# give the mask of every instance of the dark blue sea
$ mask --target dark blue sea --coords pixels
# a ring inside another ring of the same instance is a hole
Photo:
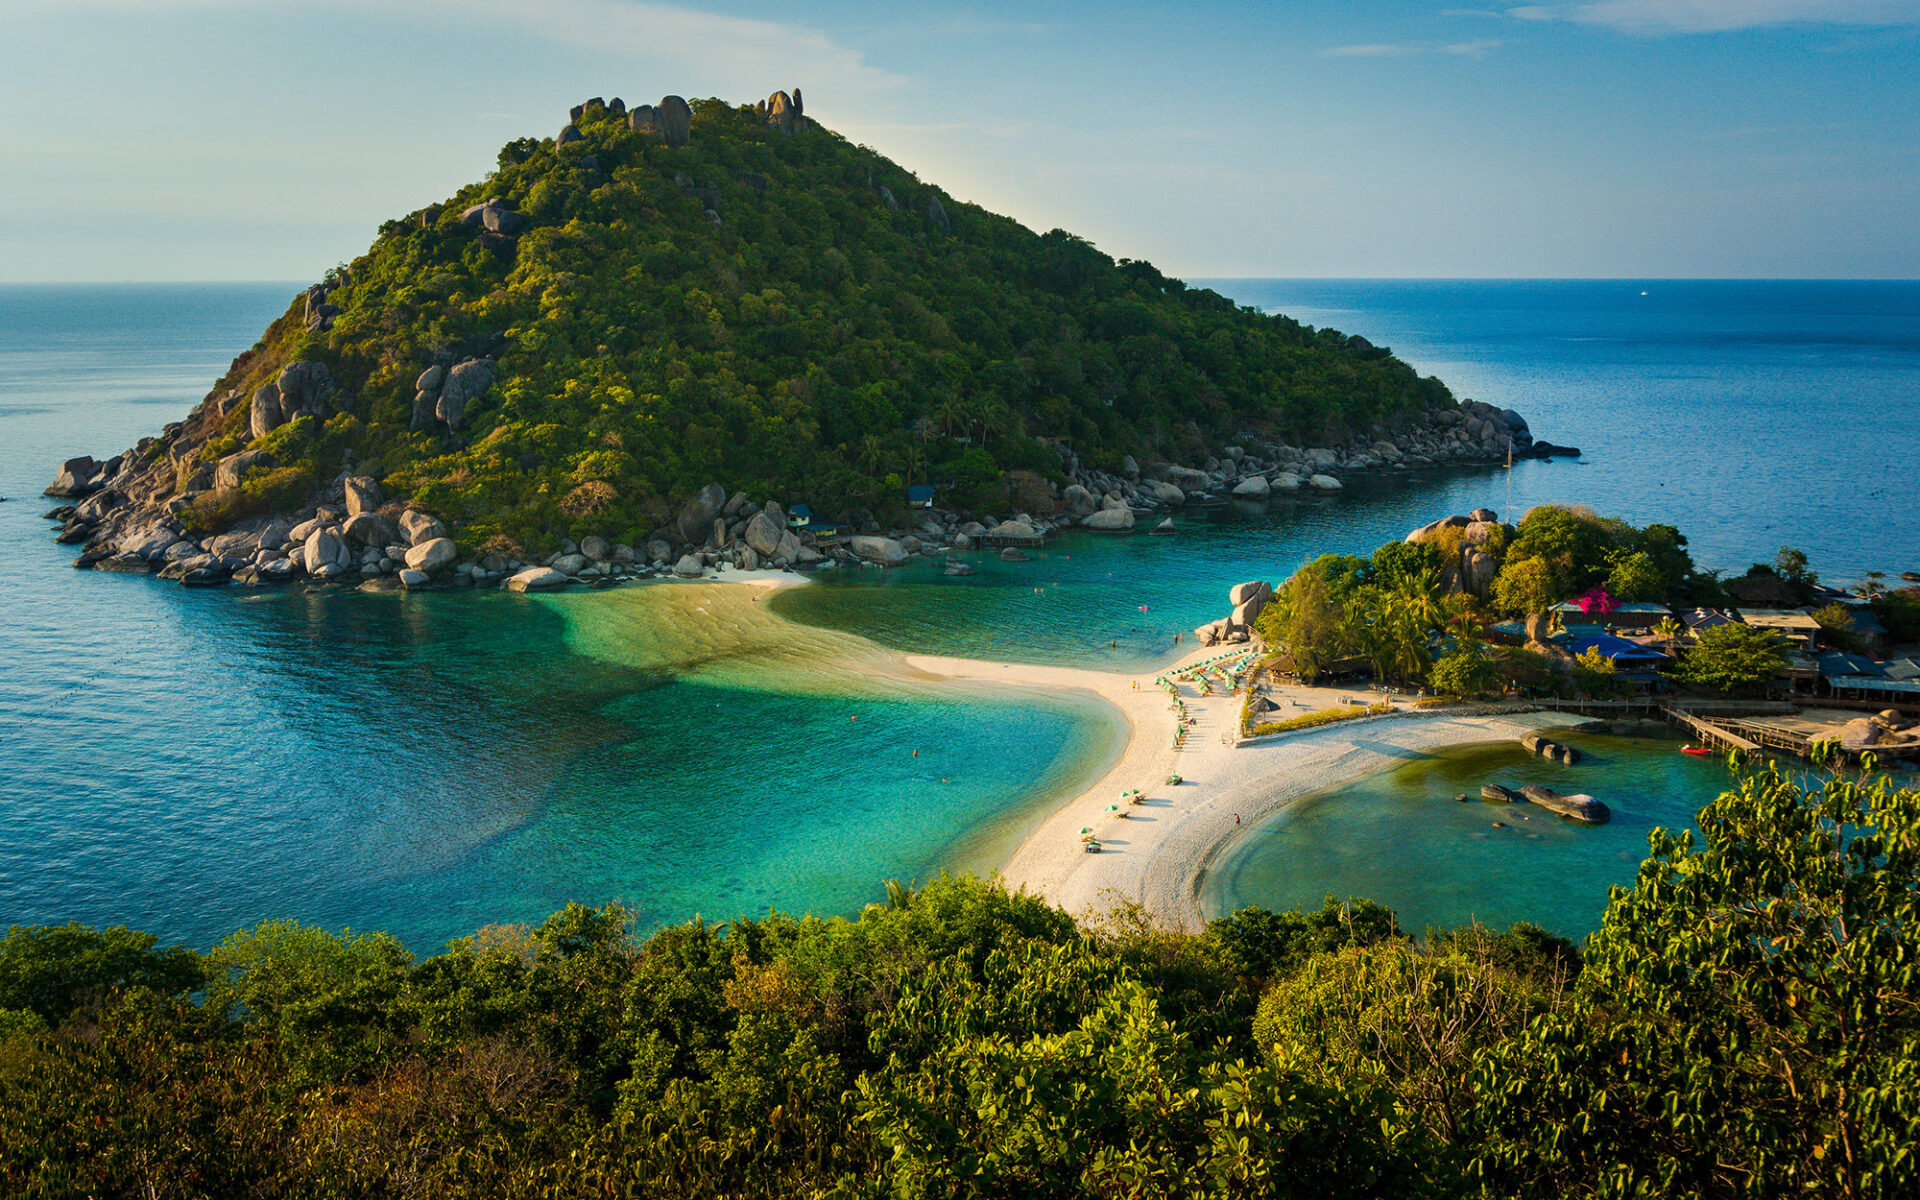
[[[765,909],[848,913],[879,894],[881,879],[992,866],[1050,802],[1099,772],[1115,750],[1115,718],[1075,699],[919,689],[839,669],[852,634],[895,648],[1129,669],[1165,660],[1174,633],[1217,615],[1227,586],[1251,577],[1279,579],[1315,552],[1362,551],[1443,513],[1561,501],[1683,528],[1703,564],[1735,571],[1793,544],[1829,579],[1920,569],[1920,502],[1911,483],[1920,442],[1920,283],[1349,282],[1260,280],[1213,283],[1235,299],[1370,337],[1467,395],[1524,411],[1538,436],[1582,447],[1582,459],[1348,481],[1347,492],[1224,510],[1178,539],[1063,537],[1029,570],[991,562],[966,581],[925,569],[849,573],[780,595],[773,608],[811,629],[772,651],[749,630],[647,588],[551,597],[195,592],[140,578],[75,573],[51,539],[40,491],[65,456],[114,453],[184,413],[298,290],[292,285],[0,287],[0,608],[0,923],[126,923],[200,946],[266,917],[393,931],[421,951],[490,922],[535,920],[569,900],[628,902],[644,925]],[[1454,869],[1431,912],[1391,856],[1345,855],[1337,873],[1347,893],[1402,896],[1408,925],[1465,912],[1498,922],[1559,910],[1569,931],[1585,929],[1634,862],[1616,846],[1557,838],[1537,852],[1565,857],[1505,879],[1482,853],[1422,857],[1423,885]],[[1671,813],[1689,813],[1701,781],[1636,761],[1632,786],[1674,792]],[[1270,885],[1246,871],[1237,898]]]

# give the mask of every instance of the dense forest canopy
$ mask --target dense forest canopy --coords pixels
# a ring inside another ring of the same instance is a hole
[[[1041,235],[943,192],[877,154],[804,119],[786,133],[751,106],[695,102],[688,145],[672,145],[635,128],[614,106],[589,104],[561,140],[522,138],[501,150],[497,171],[442,203],[386,224],[369,252],[330,273],[324,325],[298,300],[219,385],[244,397],[295,361],[324,363],[340,393],[332,412],[305,415],[253,438],[247,400],[230,409],[202,457],[209,462],[254,443],[279,464],[248,482],[253,509],[283,505],[349,466],[448,520],[473,545],[495,532],[523,541],[584,528],[637,541],[661,517],[663,502],[712,481],[837,512],[877,504],[907,482],[937,482],[963,502],[1013,468],[1059,473],[1049,442],[1064,440],[1089,463],[1116,469],[1125,455],[1195,459],[1242,431],[1320,445],[1454,401],[1446,388],[1362,339],[1247,309],[1057,230]],[[496,360],[492,384],[453,427],[415,428],[415,381],[426,369],[475,356]],[[506,214],[495,233],[468,211],[489,199]],[[221,511],[199,514],[204,528],[245,514],[228,496]]]
[[[1360,901],[1284,913],[1248,908],[1193,934],[1169,931],[1124,908],[1086,925],[1032,897],[967,879],[900,887],[853,919],[768,917],[673,926],[636,941],[619,910],[571,907],[537,927],[491,927],[418,961],[392,939],[269,921],[198,955],[125,930],[16,926],[0,943],[0,1193],[28,1197],[963,1197],[1906,1197],[1920,1186],[1920,793],[1870,773],[1812,786],[1767,767],[1745,771],[1698,817],[1699,836],[1656,831],[1633,886],[1615,890],[1601,928],[1579,948],[1532,926],[1406,935],[1388,910]]]

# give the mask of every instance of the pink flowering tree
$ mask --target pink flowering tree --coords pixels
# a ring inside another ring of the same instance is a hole
[[[1616,611],[1619,606],[1615,598],[1602,587],[1597,586],[1574,598],[1572,602],[1582,613],[1589,615],[1608,614]]]

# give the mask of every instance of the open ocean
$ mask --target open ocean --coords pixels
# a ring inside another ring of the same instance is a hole
[[[835,572],[776,598],[774,609],[813,628],[777,655],[654,587],[543,597],[186,590],[147,579],[72,572],[72,549],[53,545],[39,492],[66,456],[115,453],[185,412],[298,289],[292,285],[0,286],[0,626],[0,923],[126,923],[201,947],[268,916],[394,932],[421,952],[488,922],[536,920],[568,901],[625,900],[645,925],[766,909],[847,913],[878,896],[882,879],[994,865],[1046,807],[1111,760],[1116,718],[1077,698],[916,689],[834,669],[846,632],[916,651],[1142,670],[1168,658],[1172,634],[1218,615],[1233,582],[1284,575],[1322,550],[1361,552],[1446,512],[1572,501],[1636,521],[1678,524],[1703,564],[1736,572],[1793,544],[1830,580],[1920,568],[1920,283],[1212,281],[1235,299],[1369,337],[1469,396],[1522,410],[1539,437],[1584,448],[1583,460],[1348,480],[1346,493],[1226,509],[1176,538],[1066,536],[1032,565],[984,563],[978,576],[948,581],[925,563],[897,572]],[[1426,826],[1420,855],[1391,854],[1392,805],[1423,784],[1399,779],[1324,798],[1242,844],[1209,884],[1214,903],[1314,901],[1327,888],[1396,903],[1405,925],[1530,918],[1574,934],[1593,926],[1609,883],[1630,881],[1643,843],[1556,834],[1509,855]],[[1625,806],[1619,836],[1686,819],[1714,784],[1658,746],[1613,754],[1582,778],[1592,792],[1658,798]],[[1465,768],[1439,761],[1423,768],[1440,787]]]

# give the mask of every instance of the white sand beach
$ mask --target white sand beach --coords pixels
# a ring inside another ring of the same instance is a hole
[[[1379,771],[1444,746],[1512,739],[1539,728],[1578,721],[1577,717],[1547,712],[1472,716],[1412,715],[1403,698],[1325,688],[1273,688],[1270,695],[1285,715],[1329,708],[1342,698],[1393,703],[1409,715],[1356,720],[1240,748],[1232,744],[1242,699],[1237,693],[1201,698],[1191,684],[1180,687],[1189,715],[1198,720],[1181,750],[1173,749],[1176,720],[1169,695],[1152,685],[1157,671],[1135,674],[906,655],[906,666],[924,675],[1051,690],[1076,689],[1092,692],[1119,708],[1130,725],[1130,739],[1118,763],[1089,789],[1053,812],[1019,847],[1003,872],[1008,885],[1033,891],[1076,915],[1105,910],[1118,901],[1138,901],[1160,921],[1191,930],[1205,924],[1197,896],[1204,873],[1238,833],[1293,799]],[[1142,805],[1120,804],[1124,819],[1105,810],[1135,787],[1148,796]],[[1103,852],[1085,853],[1079,832],[1089,826],[1097,832]],[[1170,671],[1218,652],[1198,651],[1164,670]],[[1176,773],[1184,782],[1171,788],[1164,781]]]
[[[1441,747],[1517,738],[1538,728],[1580,720],[1564,714],[1541,712],[1473,716],[1415,712],[1406,698],[1331,688],[1271,687],[1281,718],[1336,706],[1344,700],[1395,705],[1393,716],[1358,719],[1242,747],[1232,744],[1243,698],[1235,692],[1202,697],[1193,683],[1180,684],[1180,694],[1196,723],[1177,751],[1171,699],[1153,679],[1222,652],[1198,649],[1164,668],[1133,673],[901,654],[851,634],[792,625],[757,600],[769,589],[806,583],[807,577],[781,571],[726,571],[689,583],[710,585],[655,594],[678,615],[620,624],[621,632],[646,644],[627,653],[721,675],[745,662],[760,673],[775,659],[787,663],[789,686],[815,675],[831,681],[852,670],[937,688],[949,680],[980,687],[1090,693],[1119,709],[1127,728],[1125,747],[1107,773],[1043,818],[1004,865],[1004,877],[1077,915],[1106,910],[1119,900],[1137,901],[1162,922],[1194,930],[1204,924],[1198,893],[1205,873],[1239,832],[1296,798],[1377,772]],[[1085,853],[1079,830],[1095,829],[1103,851]],[[1120,802],[1121,794],[1138,788],[1147,796],[1140,806]],[[1176,773],[1184,782],[1171,788],[1164,781]],[[747,583],[752,589],[710,586]],[[1117,803],[1125,818],[1106,811]]]

